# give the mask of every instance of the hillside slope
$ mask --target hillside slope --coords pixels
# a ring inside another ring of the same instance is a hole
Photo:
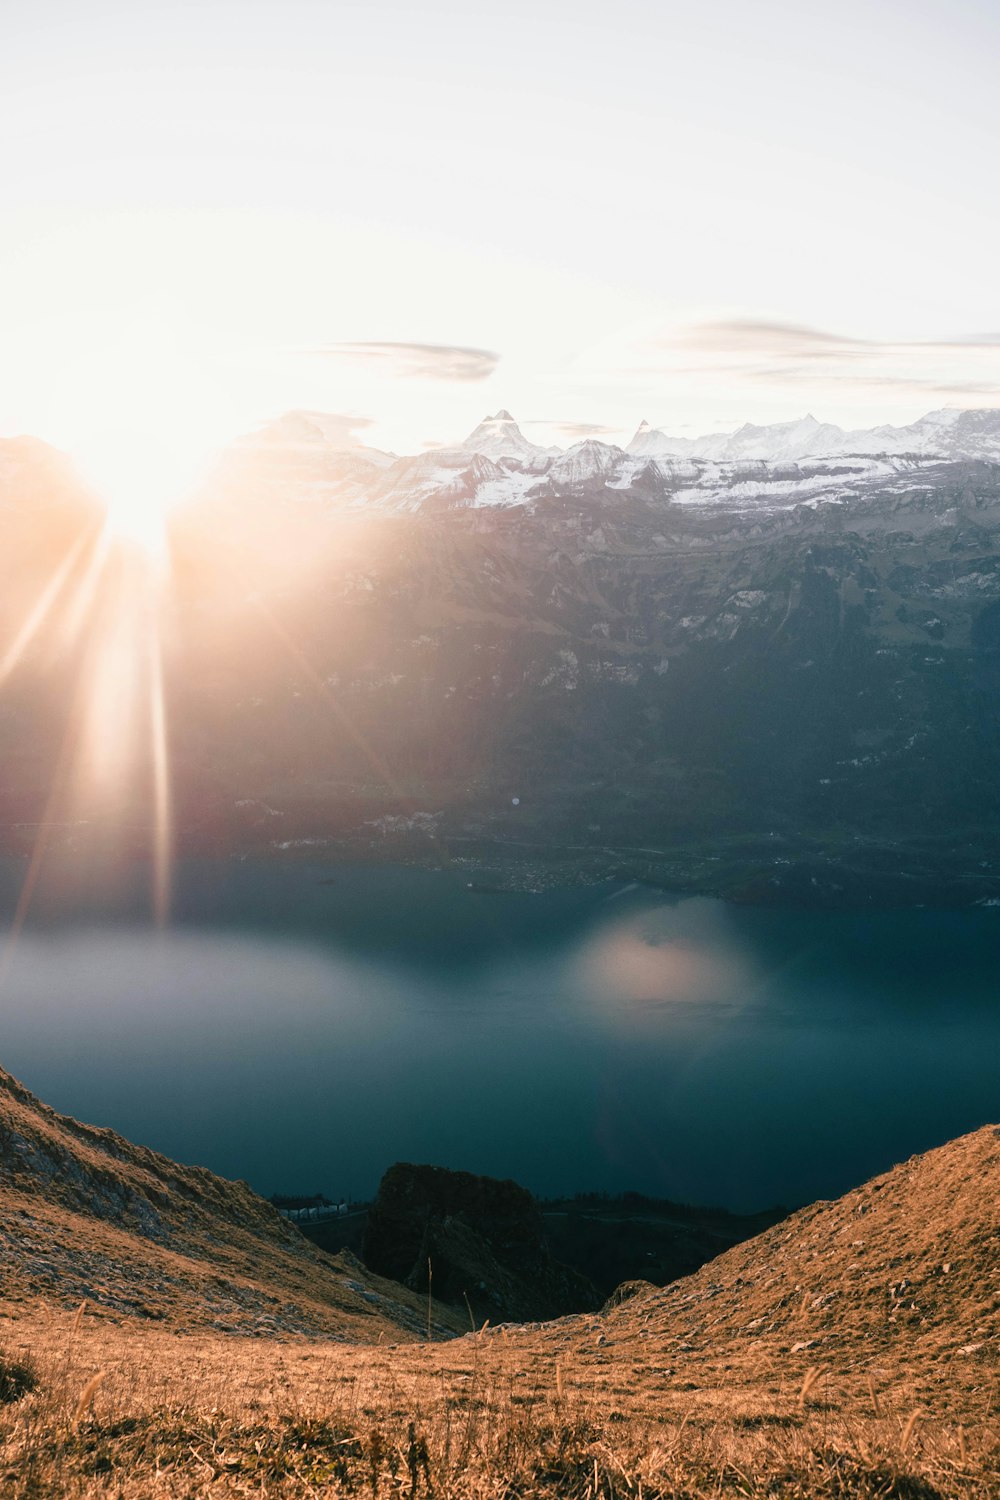
[[[601,1314],[493,1328],[449,1342],[398,1344],[241,1337],[47,1311],[37,1300],[4,1325],[1,1352],[20,1351],[35,1361],[39,1388],[7,1416],[1,1470],[12,1500],[117,1494],[123,1500],[252,1494],[298,1500],[323,1494],[407,1494],[453,1500],[490,1495],[536,1500],[608,1500],[640,1495],[678,1500],[995,1500],[1000,1484],[995,1394],[1000,1270],[996,1205],[1000,1183],[1000,1128],[988,1127],[893,1169],[834,1203],[816,1204],[663,1291],[634,1282]]]
[[[693,1275],[659,1290],[639,1282],[621,1291],[633,1293],[595,1319],[577,1317],[512,1335],[537,1358],[573,1360],[574,1365],[635,1364],[655,1372],[662,1389],[703,1392],[713,1400],[742,1388],[762,1394],[782,1383],[795,1389],[808,1367],[821,1367],[839,1384],[862,1391],[871,1377],[936,1406],[963,1403],[975,1390],[989,1391],[1000,1348],[1000,1127],[989,1126],[903,1163],[835,1201],[816,1203],[714,1260]]]
[[[300,1333],[355,1340],[416,1337],[426,1330],[426,1303],[401,1288],[372,1276],[351,1256],[332,1258],[319,1251],[243,1183],[225,1181],[203,1168],[180,1166],[107,1130],[75,1122],[42,1104],[11,1076],[0,1071],[0,1308],[10,1314],[41,1299],[65,1306],[86,1300],[95,1311],[165,1321],[174,1326],[273,1336]],[[452,1331],[447,1312],[437,1332]]]

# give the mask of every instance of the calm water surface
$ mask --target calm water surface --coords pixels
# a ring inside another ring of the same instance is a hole
[[[157,936],[142,920],[143,895],[117,897],[69,919],[59,891],[44,892],[8,964],[0,988],[0,1062],[58,1109],[114,1128],[171,1156],[248,1180],[256,1189],[370,1196],[385,1166],[404,1158],[515,1178],[540,1193],[623,1188],[743,1209],[835,1195],[879,1169],[1000,1115],[1000,911],[815,914],[736,909],[708,899],[670,900],[647,890],[616,885],[536,894],[471,893],[464,873],[252,863],[192,864],[180,869],[173,930]],[[21,869],[0,870],[0,899],[11,912]]]

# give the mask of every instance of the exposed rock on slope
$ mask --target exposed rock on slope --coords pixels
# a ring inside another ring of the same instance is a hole
[[[541,1213],[530,1192],[513,1182],[433,1167],[398,1163],[385,1173],[368,1219],[363,1254],[368,1267],[423,1292],[428,1287],[428,1260],[431,1265],[433,1295],[462,1309],[467,1301],[477,1317],[503,1321],[545,1318],[598,1305],[596,1289],[579,1273],[555,1261],[547,1244]]]
[[[3,1300],[8,1306],[43,1298],[63,1304],[84,1301],[111,1314],[167,1320],[175,1324],[263,1334],[313,1333],[353,1340],[413,1337],[426,1328],[426,1309],[409,1293],[370,1276],[353,1257],[331,1258],[318,1251],[244,1183],[224,1181],[203,1168],[180,1166],[105,1129],[81,1124],[49,1109],[6,1073],[0,1072],[0,1269]],[[451,1331],[448,1315],[438,1319],[438,1332]]]
[[[460,449],[377,463],[369,450],[334,451],[311,416],[291,423],[293,455],[269,461],[259,445],[177,525],[165,676],[178,847],[189,852],[373,851],[378,859],[467,859],[474,878],[525,885],[612,876],[761,902],[971,905],[1000,901],[1000,692],[1000,464],[913,454],[745,461],[657,459],[590,442],[542,465]],[[51,847],[69,843],[70,798],[54,810],[49,799],[77,678],[64,644],[73,591],[33,637],[5,691],[0,845],[7,854],[30,851],[40,820],[51,828]],[[0,462],[5,547],[0,562],[0,626],[13,644],[90,513],[81,494],[50,536],[32,498],[56,485],[55,469],[30,448]],[[968,413],[929,428],[987,439],[1000,425],[997,413]],[[145,810],[138,800],[121,817],[144,840]]]
[[[266,570],[282,550],[272,544],[257,574],[272,616],[237,599],[209,609],[202,586],[185,593],[176,666],[170,677],[172,739],[181,830],[220,847],[262,848],[262,837],[232,810],[254,797],[283,813],[281,840],[357,840],[384,857],[411,857],[422,840],[425,853],[529,863],[569,850],[569,874],[624,876],[751,901],[965,903],[1000,899],[995,847],[1000,820],[1000,564],[1000,468],[963,464],[903,475],[849,501],[770,509],[757,490],[784,484],[778,469],[742,480],[728,500],[669,502],[636,486],[610,495],[602,483],[521,506],[385,516],[367,531],[313,539],[314,575],[268,585]],[[233,532],[213,533],[213,557],[224,560]]]

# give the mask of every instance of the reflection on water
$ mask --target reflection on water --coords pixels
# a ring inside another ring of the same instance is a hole
[[[173,1156],[247,1179],[258,1189],[368,1195],[389,1162],[411,1158],[516,1178],[541,1193],[624,1188],[745,1208],[835,1194],[892,1162],[1000,1115],[995,1065],[1000,1032],[994,980],[1000,919],[994,912],[833,915],[735,910],[705,899],[671,902],[652,892],[611,886],[531,895],[476,894],[453,872],[205,864],[181,870],[175,930],[158,935],[139,926],[120,894],[68,924],[52,891],[14,953],[3,982],[0,1061],[56,1108],[106,1124]]]
[[[716,902],[692,898],[679,904],[640,908],[634,915],[618,912],[595,923],[593,932],[578,944],[574,975],[580,991],[620,1026],[639,1026],[645,1017],[655,1027],[678,1020],[677,1007],[735,1006],[751,991],[754,963],[752,951],[720,920]]]

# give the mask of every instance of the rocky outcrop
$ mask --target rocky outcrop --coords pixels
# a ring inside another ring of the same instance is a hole
[[[583,1275],[553,1259],[546,1241],[540,1210],[532,1195],[516,1183],[435,1167],[397,1163],[385,1173],[369,1216],[364,1245],[364,1262],[377,1274],[400,1282],[420,1293],[430,1289],[433,1299],[470,1309],[475,1320],[516,1321],[543,1319],[596,1308],[600,1300],[595,1288]]]

